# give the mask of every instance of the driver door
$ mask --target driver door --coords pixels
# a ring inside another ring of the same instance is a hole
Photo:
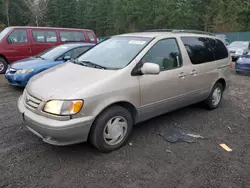
[[[18,60],[24,59],[29,57],[32,55],[31,46],[30,39],[29,41],[27,30],[25,29],[15,29],[7,36],[6,41],[6,45],[4,49],[6,57],[10,63],[14,62]]]

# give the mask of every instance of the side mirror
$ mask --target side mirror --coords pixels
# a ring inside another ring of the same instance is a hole
[[[141,73],[145,75],[158,75],[160,72],[160,66],[158,64],[152,63],[144,63],[141,69]]]
[[[13,43],[12,42],[11,38],[8,37],[7,39],[7,43],[9,44]]]
[[[71,57],[69,56],[65,56],[64,55],[63,60],[67,61],[71,59]]]

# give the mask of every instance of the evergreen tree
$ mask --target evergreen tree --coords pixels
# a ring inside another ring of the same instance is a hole
[[[39,21],[39,26],[69,27],[78,28],[86,28],[94,30],[98,35],[102,36],[147,29],[160,28],[194,29],[217,32],[245,31],[250,30],[250,0],[142,0],[55,0],[47,0],[46,14]],[[0,0],[0,24],[8,25],[6,3],[9,2],[8,11],[9,21],[10,25],[36,25],[35,20],[32,16],[32,10],[28,9],[25,4],[25,0]]]

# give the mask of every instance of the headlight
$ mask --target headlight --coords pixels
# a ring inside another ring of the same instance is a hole
[[[237,50],[236,53],[238,55],[243,55],[243,52],[245,51],[241,50]]]
[[[73,115],[78,113],[81,109],[83,105],[83,101],[81,100],[72,100],[68,101],[56,100],[51,100],[53,101],[48,101],[44,107],[43,111],[49,113],[57,115]]]
[[[34,71],[34,69],[19,69],[21,70],[17,70],[16,73],[18,74],[22,74],[29,73]]]

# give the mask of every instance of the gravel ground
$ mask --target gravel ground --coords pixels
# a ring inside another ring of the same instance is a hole
[[[135,127],[128,145],[114,152],[107,154],[102,154],[86,143],[64,147],[56,147],[44,143],[30,132],[23,124],[17,109],[17,100],[22,90],[10,87],[5,82],[1,75],[0,83],[0,187],[53,187],[72,188],[76,187],[105,188],[111,187],[136,188],[152,187],[157,188],[170,187],[180,188],[184,187],[193,188],[213,187],[217,188],[250,187],[250,127],[250,77],[232,73],[232,86],[225,94],[220,108],[214,111],[208,111],[196,105],[152,119]],[[204,139],[199,140],[195,143],[190,144],[181,142],[173,144],[165,142],[157,132],[171,125],[181,129],[202,135]],[[220,147],[221,142],[232,148],[234,152],[227,152]]]

